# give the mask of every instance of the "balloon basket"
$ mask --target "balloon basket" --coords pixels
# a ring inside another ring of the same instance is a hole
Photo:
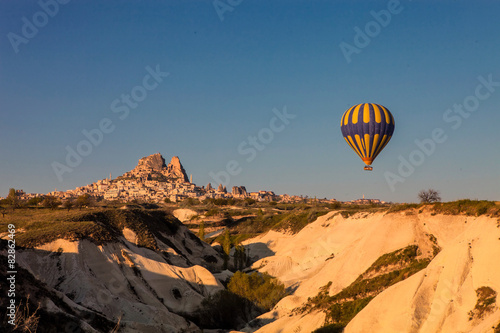
[[[366,171],[372,171],[373,169],[373,167],[369,166],[365,166],[364,169]]]

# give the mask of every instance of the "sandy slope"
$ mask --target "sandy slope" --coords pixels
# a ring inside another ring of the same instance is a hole
[[[199,305],[203,298],[223,288],[219,281],[204,267],[197,265],[186,265],[182,267],[171,264],[158,252],[136,246],[135,242],[136,236],[131,230],[125,229],[122,241],[98,246],[86,240],[72,242],[60,239],[32,250],[19,251],[18,263],[30,271],[34,276],[56,290],[67,296],[77,304],[114,320],[121,316],[124,327],[123,332],[178,332],[181,328],[187,332],[199,332],[198,328],[186,321],[180,314],[190,313]],[[168,257],[172,262],[175,256],[182,257],[176,261],[193,261],[205,254],[212,255],[216,252],[209,246],[205,244],[200,245],[185,236],[182,230],[169,240],[173,244],[177,244],[176,249],[180,252],[183,243],[191,248],[192,257],[188,254],[178,254],[174,249]],[[164,243],[159,247],[167,247]]]
[[[346,219],[334,212],[321,217],[295,235],[285,234],[272,231],[262,236],[246,241],[246,246],[257,261],[252,266],[277,277],[287,285],[295,289],[293,295],[282,300],[272,312],[261,316],[262,322],[270,322],[257,332],[309,332],[321,325],[320,314],[314,313],[303,317],[291,315],[291,310],[306,302],[308,297],[316,295],[321,287],[332,281],[330,295],[335,294],[350,284],[380,256],[412,244],[417,244],[424,253],[433,251],[429,234],[434,234],[443,250],[432,262],[427,269],[385,291],[373,300],[347,327],[347,332],[463,332],[475,331],[481,332],[500,320],[498,310],[488,318],[468,320],[467,312],[474,308],[476,301],[475,290],[482,286],[489,286],[500,293],[500,266],[497,262],[500,254],[500,232],[495,218],[433,215],[425,212],[421,214],[415,211],[386,214],[382,213],[371,214],[361,213]],[[448,295],[448,290],[454,302],[441,304],[442,295]],[[249,327],[244,331],[253,331]]]
[[[441,252],[424,271],[388,289],[377,297],[348,325],[346,332],[364,332],[368,330],[375,332],[483,332],[493,331],[492,327],[500,322],[500,312],[497,307],[496,311],[481,318],[470,320],[468,313],[474,308],[477,299],[475,290],[486,285],[499,293],[500,289],[500,232],[494,219],[483,218],[469,219],[467,228],[457,228],[455,236],[442,241],[446,244]],[[446,217],[430,219],[429,229],[444,236],[450,235],[450,230],[442,230],[441,223],[446,226]],[[465,225],[464,221],[454,221],[459,223]]]

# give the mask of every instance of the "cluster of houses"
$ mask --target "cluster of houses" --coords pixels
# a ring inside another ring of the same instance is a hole
[[[87,194],[94,197],[112,201],[117,200],[126,202],[135,200],[153,202],[164,202],[166,198],[173,202],[183,201],[187,198],[193,198],[202,201],[208,198],[219,199],[226,199],[230,198],[241,199],[250,198],[260,201],[280,201],[280,197],[271,191],[247,192],[245,186],[234,186],[231,192],[228,192],[225,186],[219,185],[217,189],[213,188],[210,183],[206,186],[200,187],[190,182],[169,182],[154,180],[150,180],[146,178],[118,178],[113,180],[107,178],[85,186],[79,187],[73,190],[63,191],[54,191],[47,194],[64,200]],[[298,201],[299,197],[284,196],[285,199]],[[24,198],[25,194],[20,198]]]
[[[189,179],[178,157],[174,156],[169,164],[165,165],[165,159],[158,153],[140,159],[138,165],[132,170],[115,179],[110,176],[91,184],[66,191],[54,191],[47,194],[63,200],[76,198],[85,194],[98,199],[127,202],[136,200],[150,202],[163,202],[168,201],[177,202],[192,198],[202,201],[209,198],[214,199],[244,199],[249,198],[258,201],[271,201],[287,203],[301,202],[305,198],[301,196],[277,195],[271,191],[248,192],[244,186],[233,186],[230,192],[222,184],[215,188],[210,183],[205,186],[199,187],[192,182],[192,175]],[[26,193],[19,189],[16,194],[19,199],[26,200],[45,196],[41,194]],[[363,198],[349,202],[351,204],[378,204],[385,203],[375,199],[367,199]],[[336,199],[315,199],[325,203],[335,203]]]
[[[47,194],[63,200],[73,199],[86,194],[92,197],[111,201],[116,200],[125,202],[129,202],[135,200],[151,202],[164,202],[166,198],[173,202],[179,202],[189,198],[197,199],[202,201],[208,198],[217,199],[242,199],[249,198],[258,201],[273,201],[287,203],[292,203],[304,201],[304,196],[289,195],[287,194],[277,195],[272,191],[266,191],[248,192],[244,186],[234,186],[229,193],[225,186],[219,185],[216,190],[210,183],[205,186],[200,187],[190,182],[165,182],[154,180],[149,180],[140,178],[134,179],[115,179],[107,178],[85,186],[79,187],[73,190],[63,191],[53,191]],[[346,202],[344,204],[383,204],[386,202],[375,199],[365,199],[363,195],[363,198]],[[27,200],[38,197],[43,197],[43,194],[33,193],[26,193],[22,190],[17,190],[18,199]],[[338,202],[334,199],[317,199],[318,201],[331,203]]]

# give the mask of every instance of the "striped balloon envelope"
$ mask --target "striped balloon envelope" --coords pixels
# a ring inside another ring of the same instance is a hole
[[[352,149],[356,152],[366,165],[364,170],[372,170],[371,164],[384,148],[390,140],[393,134],[395,126],[394,118],[390,111],[382,105],[370,103],[364,103],[350,107],[343,115],[341,121],[341,130],[345,140]]]

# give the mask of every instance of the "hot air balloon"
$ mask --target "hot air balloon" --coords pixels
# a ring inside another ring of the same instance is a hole
[[[341,130],[345,140],[352,149],[356,152],[366,165],[363,169],[367,170],[372,170],[371,164],[384,148],[390,140],[394,131],[395,125],[394,118],[389,110],[382,105],[370,103],[364,103],[350,107],[343,115],[341,121]]]

